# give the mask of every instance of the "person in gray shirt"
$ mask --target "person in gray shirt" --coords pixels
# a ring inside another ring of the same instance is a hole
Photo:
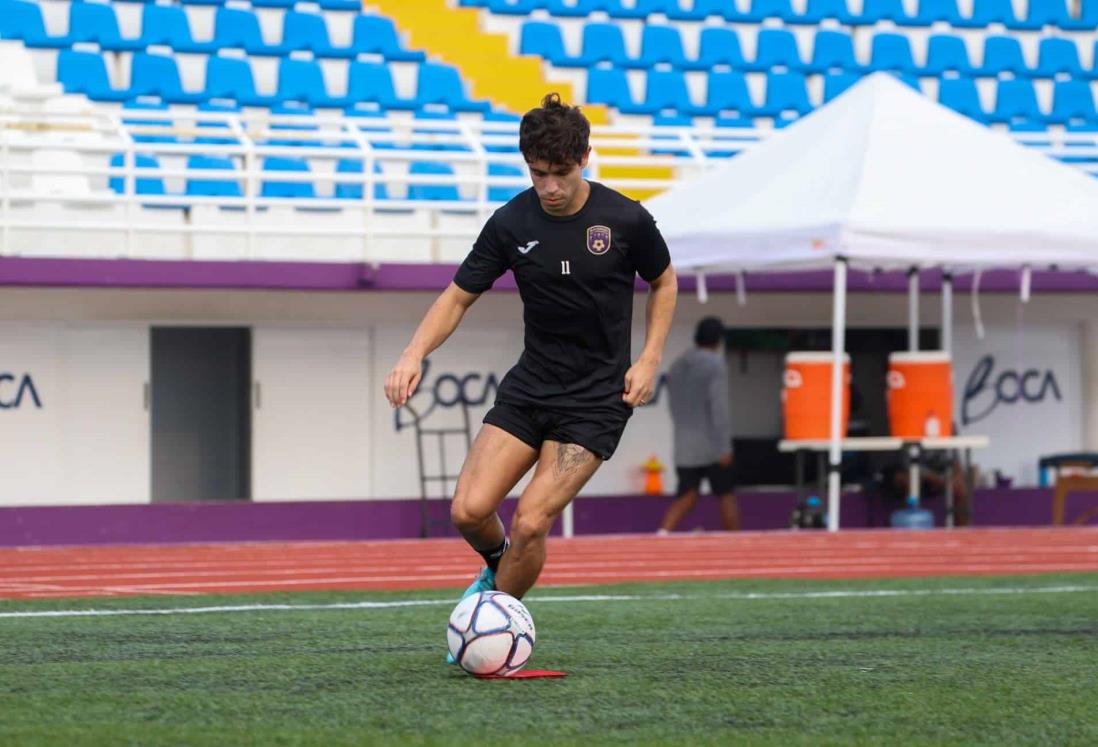
[[[685,516],[696,504],[702,481],[707,480],[711,493],[719,497],[722,525],[726,531],[739,530],[739,511],[734,494],[735,476],[733,465],[731,416],[728,392],[728,370],[723,355],[724,324],[717,317],[706,317],[697,324],[694,338],[696,346],[676,359],[669,370],[667,379],[674,433],[674,458],[678,482],[675,500],[666,512],[659,530],[660,535],[674,530]]]

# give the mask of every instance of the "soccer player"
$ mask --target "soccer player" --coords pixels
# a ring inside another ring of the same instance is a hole
[[[633,409],[651,398],[678,291],[667,247],[650,215],[639,203],[581,175],[588,162],[590,124],[578,108],[563,104],[557,94],[549,94],[520,121],[519,145],[534,184],[491,215],[452,282],[432,305],[384,383],[387,398],[394,408],[405,404],[420,382],[422,361],[451,335],[470,306],[509,268],[514,273],[524,308],[525,339],[523,355],[501,382],[494,407],[488,412],[460,472],[451,508],[452,522],[487,564],[465,594],[496,588],[520,599],[534,584],[545,562],[545,540],[555,519],[615,449]],[[638,358],[631,362],[631,325],[636,274],[649,283],[645,344]],[[534,476],[518,500],[509,541],[496,509],[524,474],[536,464]]]

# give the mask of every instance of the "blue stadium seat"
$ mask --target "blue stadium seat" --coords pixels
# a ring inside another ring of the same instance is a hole
[[[128,127],[135,128],[146,126],[161,128],[169,127],[173,124],[170,114],[170,106],[156,97],[140,97],[128,100],[122,103],[122,107],[125,113],[138,111],[149,112],[162,112],[160,116],[135,116],[128,114],[122,118],[122,123]],[[143,133],[130,131],[135,142],[144,143],[174,143],[179,140],[174,134],[160,133]]]
[[[75,94],[83,94],[96,101],[121,102],[131,97],[128,89],[115,89],[111,86],[103,58],[98,53],[63,49],[58,53],[57,64],[57,78],[66,93]]]
[[[1081,11],[1079,17],[1072,17],[1070,14],[1061,24],[1062,28],[1066,30],[1073,30],[1093,32],[1098,26],[1098,0],[1081,0]]]
[[[647,82],[645,98],[643,106],[636,109],[645,113],[659,113],[668,110],[672,112],[689,112],[693,107],[688,92],[686,80],[684,74],[678,70],[649,70],[647,74]]]
[[[737,69],[742,69],[745,62],[738,36],[734,28],[708,27],[702,30],[700,36],[698,59],[687,66],[689,69],[710,70],[715,67],[722,65]]]
[[[283,44],[274,45],[266,43],[263,39],[256,14],[246,8],[221,6],[215,10],[214,39],[219,48],[242,48],[250,54],[277,56],[285,55],[289,52]]]
[[[854,17],[853,25],[874,25],[884,20],[889,20],[899,24],[910,21],[911,17],[907,15],[901,0],[865,0],[862,12]]]
[[[755,59],[743,68],[754,71],[769,71],[782,68],[789,70],[802,70],[805,66],[800,55],[793,32],[783,29],[764,28],[757,34],[757,45]]]
[[[277,98],[283,101],[301,101],[317,107],[344,107],[348,102],[345,98],[334,98],[328,95],[322,70],[319,63],[313,60],[284,57],[279,61]]]
[[[872,39],[869,69],[875,71],[888,71],[906,74],[915,75],[918,69],[913,58],[910,43],[906,35],[895,33],[879,33],[874,35]]]
[[[393,22],[385,17],[369,14],[362,14],[355,17],[353,23],[352,46],[356,54],[367,53],[382,54],[388,61],[406,61],[419,62],[427,59],[422,51],[413,51],[405,49],[399,39]]]
[[[788,23],[794,21],[797,16],[789,0],[752,0],[747,19],[754,22],[760,22],[769,18],[778,18]]]
[[[214,121],[197,122],[198,128],[211,130],[211,134],[196,137],[194,142],[198,144],[228,145],[237,144],[240,140],[227,124]],[[234,102],[214,99],[199,103],[196,108],[198,112],[210,112],[241,113],[241,107]]]
[[[1096,113],[1093,95],[1089,82],[1079,79],[1055,80],[1053,91],[1053,98],[1051,110],[1047,118],[1049,122],[1056,124],[1078,124],[1093,123],[1098,124],[1098,113]]]
[[[522,24],[521,31],[519,53],[525,55],[534,55],[555,64],[562,61],[567,57],[560,29],[558,24],[538,21],[527,21]]]
[[[487,5],[493,14],[512,15],[529,15],[533,10],[540,9],[545,7],[545,0],[488,0]]]
[[[355,123],[357,130],[360,131],[373,149],[390,150],[396,147],[391,128],[382,123],[373,126],[363,120]],[[348,106],[344,111],[344,116],[360,120],[379,119],[384,120],[387,113],[374,105],[367,105]]]
[[[831,72],[824,75],[823,102],[827,103],[843,93],[848,89],[858,82],[862,78],[859,74],[851,72]]]
[[[290,51],[307,50],[319,57],[332,58],[350,58],[356,54],[353,47],[336,48],[331,43],[327,23],[323,15],[290,10],[283,15],[283,27],[282,46]]]
[[[679,0],[637,0],[634,9],[628,9],[623,5],[618,9],[611,12],[611,17],[618,18],[640,18],[645,19],[654,14],[662,14],[669,19],[673,20],[677,19],[677,15],[681,10]]]
[[[926,27],[936,22],[944,22],[950,25],[956,25],[961,18],[957,5],[956,0],[919,0],[918,7],[916,14],[901,21],[897,21],[898,25]]]
[[[492,202],[507,202],[527,189],[519,186],[489,186],[487,192],[487,199]],[[523,169],[512,164],[495,163],[489,162],[487,168],[487,174],[490,178],[494,176],[515,177],[523,177],[527,174]]]
[[[989,121],[996,123],[1003,123],[1025,121],[1041,121],[1044,117],[1044,113],[1039,108],[1034,88],[1030,80],[1022,78],[1007,79],[998,81],[996,101],[995,106],[989,117]]]
[[[231,99],[244,106],[255,106],[270,107],[277,103],[277,97],[259,94],[256,89],[252,70],[248,60],[220,55],[208,57],[206,67],[206,85],[205,92],[206,98]]]
[[[794,24],[816,25],[825,19],[836,19],[843,23],[850,23],[851,19],[845,0],[808,0],[804,14],[792,20]]]
[[[136,176],[134,182],[134,193],[140,195],[144,194],[161,195],[166,194],[164,183],[160,177],[144,176]],[[134,166],[139,169],[160,169],[160,164],[157,158],[152,155],[137,153],[134,157]],[[108,181],[109,188],[116,193],[121,194],[125,192],[125,176],[111,176]],[[113,168],[123,168],[125,164],[125,153],[116,153],[111,156],[109,164]]]
[[[130,51],[142,48],[142,42],[138,39],[122,39],[114,8],[109,4],[86,2],[72,2],[69,7],[69,35],[73,42],[95,42],[103,49],[110,51]]]
[[[635,106],[628,85],[625,71],[619,68],[593,68],[588,70],[586,100],[591,103],[600,103],[623,110],[630,110]]]
[[[185,194],[193,196],[235,197],[243,197],[243,191],[241,183],[238,178],[224,179],[217,179],[206,177],[191,176],[186,181]],[[226,176],[231,175],[235,176],[237,170],[232,158],[215,156],[194,155],[187,157],[186,170],[207,170],[223,172],[229,172]]]
[[[998,77],[1002,72],[1009,72],[1015,75],[1029,75],[1031,71],[1026,64],[1019,40],[1015,36],[993,35],[985,38],[983,64],[976,71],[977,75]]]
[[[0,38],[22,40],[27,47],[38,48],[66,48],[71,46],[73,42],[71,35],[51,36],[46,30],[41,10],[37,3],[24,0],[0,0]]]
[[[180,0],[180,3],[184,5],[213,6],[223,5],[226,0]]]
[[[693,21],[699,21],[711,16],[732,20],[736,12],[734,3],[729,0],[695,0],[691,8],[686,8],[684,3],[680,3],[678,10],[674,11],[668,16],[670,20]]]
[[[744,74],[738,71],[716,71],[708,74],[706,102],[703,106],[696,107],[688,113],[703,116],[712,116],[728,119],[734,119],[744,116],[750,116],[755,108],[748,90]]]
[[[852,37],[846,32],[830,30],[821,30],[815,34],[812,57],[807,66],[807,70],[815,73],[834,72],[853,72],[858,71],[862,68],[856,60]]]
[[[1039,55],[1035,74],[1039,77],[1047,77],[1051,78],[1061,74],[1069,76],[1080,76],[1084,73],[1080,62],[1077,47],[1072,39],[1061,37],[1048,37],[1041,39],[1039,46]]]
[[[453,201],[459,200],[460,196],[456,184],[449,180],[441,180],[441,183],[431,183],[409,184],[407,196],[409,200]],[[453,169],[448,163],[428,161],[413,161],[409,167],[409,175],[417,176],[432,175],[452,177],[454,173]]]
[[[130,91],[133,96],[159,96],[163,101],[173,104],[185,104],[196,103],[206,98],[202,92],[186,92],[183,88],[175,58],[167,55],[138,52],[133,55],[131,62],[131,80]]]
[[[653,67],[659,64],[668,64],[675,67],[684,67],[687,63],[680,33],[677,27],[658,25],[646,25],[643,31],[640,57],[629,64],[638,67]]]
[[[335,184],[334,197],[338,199],[363,200],[365,193],[364,184],[343,182]],[[339,159],[336,166],[336,173],[345,174],[364,174],[364,165],[361,159]],[[373,200],[385,200],[389,199],[387,186],[382,180],[375,180],[373,191]],[[373,173],[377,175],[385,175],[379,163],[374,160]]]
[[[274,8],[287,9],[293,6],[295,0],[252,0],[251,5],[257,8]]]
[[[304,199],[316,197],[314,185],[310,182],[272,180],[265,179],[261,182],[260,197]],[[277,157],[266,157],[261,168],[265,172],[311,173],[308,162],[302,158]]]
[[[391,73],[388,64],[382,63],[351,61],[348,70],[348,101],[354,103],[368,102],[373,103],[384,109],[415,109],[418,105],[415,99],[402,99],[396,94]]]
[[[621,8],[621,0],[546,0],[545,7],[551,15],[565,17],[586,17],[597,11],[602,11],[610,14]]]
[[[360,0],[319,0],[318,4],[322,10],[343,11],[349,11],[360,12],[362,9],[362,4]]]
[[[939,103],[961,114],[981,122],[987,122],[988,118],[980,103],[975,81],[967,76],[942,78],[939,88]]]
[[[584,26],[581,52],[578,58],[568,58],[562,62],[571,66],[590,67],[601,62],[606,62],[616,65],[624,65],[629,59],[625,49],[624,40],[620,26],[612,23],[589,23]]]
[[[148,2],[142,9],[142,34],[140,39],[142,46],[159,45],[169,46],[177,52],[190,53],[211,53],[216,51],[217,45],[214,41],[196,42],[193,38],[188,16],[182,7],[174,5],[162,5]]]
[[[1020,19],[1016,19],[1013,24],[1008,23],[1008,28],[1012,30],[1039,30],[1046,26],[1063,27],[1070,17],[1064,0],[1029,0],[1026,15]]]
[[[484,111],[490,108],[490,103],[469,99],[466,93],[464,83],[455,67],[443,63],[424,62],[419,65],[416,95],[416,101],[419,107],[429,104],[444,104],[454,111]]]
[[[776,118],[789,119],[788,112],[795,112],[798,116],[808,113],[813,108],[808,98],[805,76],[798,72],[787,72],[785,73],[768,73],[766,77],[766,92],[764,104],[756,109],[756,115]]]
[[[953,25],[963,28],[983,28],[993,23],[1000,23],[1012,28],[1017,23],[1014,13],[1011,0],[974,0],[973,11],[970,17],[960,16]]]
[[[946,72],[950,71],[963,75],[970,75],[973,71],[964,40],[960,37],[949,34],[934,34],[929,37],[928,46],[927,61],[921,73],[928,75],[939,76]]]

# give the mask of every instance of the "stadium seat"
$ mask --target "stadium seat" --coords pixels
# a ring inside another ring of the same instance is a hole
[[[39,3],[23,0],[0,0],[0,38],[22,40],[27,47],[36,48],[53,48],[64,49],[72,46],[73,40],[70,35],[52,36],[47,32]]]
[[[853,25],[875,25],[882,21],[887,20],[900,24],[911,20],[904,8],[902,0],[864,0],[863,8],[861,13],[853,17]]]
[[[959,16],[953,24],[958,27],[965,28],[984,28],[994,23],[998,23],[1015,28],[1016,20],[1012,5],[1011,0],[974,0],[973,11],[970,17]]]
[[[654,114],[668,110],[675,112],[687,112],[693,108],[688,92],[686,80],[684,74],[678,70],[649,70],[647,74],[645,99],[642,107],[637,107],[635,111]]]
[[[588,71],[586,100],[591,103],[600,103],[623,110],[632,110],[634,103],[628,85],[625,71],[619,68],[593,68]]]
[[[1081,76],[1083,72],[1075,42],[1069,38],[1059,37],[1048,37],[1041,40],[1039,44],[1039,55],[1035,74],[1039,77],[1053,78],[1061,75],[1072,76]]]
[[[489,102],[470,100],[466,93],[464,83],[455,67],[443,63],[423,62],[419,66],[416,94],[416,102],[420,108],[429,104],[444,104],[454,111],[484,111],[490,108]]]
[[[939,103],[950,108],[959,113],[980,122],[987,122],[987,115],[981,106],[976,86],[974,80],[966,76],[941,78],[939,89]]]
[[[360,0],[318,0],[318,4],[322,10],[342,11],[349,11],[360,12],[362,8],[362,4]]]
[[[1078,17],[1074,17],[1069,14],[1061,23],[1061,27],[1066,30],[1095,32],[1094,31],[1098,26],[1098,0],[1081,0],[1081,11]]]
[[[214,41],[196,42],[193,38],[188,16],[182,7],[174,5],[163,5],[156,3],[147,3],[142,9],[142,32],[140,41],[143,46],[168,46],[177,52],[188,53],[216,53],[217,45]]]
[[[184,5],[213,6],[219,6],[224,4],[226,0],[180,0],[180,3]]]
[[[419,62],[427,59],[422,51],[406,50],[401,43],[392,20],[385,17],[371,14],[360,14],[353,20],[352,46],[356,54],[370,53],[383,55],[388,61],[398,61]]]
[[[506,202],[526,190],[524,186],[500,186],[489,186],[487,192],[487,199],[491,202]],[[526,172],[520,167],[510,164],[495,163],[489,162],[487,168],[487,174],[490,178],[494,176],[515,177],[526,177]]]
[[[123,102],[122,107],[124,115],[121,122],[130,129],[130,133],[136,143],[176,143],[178,139],[173,132],[141,132],[132,128],[159,128],[163,130],[170,127],[174,124],[170,115],[170,105],[157,97],[139,97]],[[131,112],[157,112],[161,114],[147,114],[135,117]]]
[[[727,14],[735,14],[735,4],[726,0],[695,0],[691,5],[684,2],[679,2],[677,10],[669,10],[668,19],[676,21],[701,21],[711,16],[732,20]]]
[[[1016,75],[1030,75],[1030,70],[1026,64],[1019,40],[1014,36],[992,35],[985,38],[983,64],[975,70],[977,75],[997,77],[1005,71]]]
[[[915,15],[896,22],[898,25],[926,27],[938,22],[943,22],[949,25],[955,25],[961,19],[956,0],[919,0],[918,9]]]
[[[621,29],[617,24],[609,23],[589,23],[584,26],[583,32],[581,54],[577,57],[563,59],[560,64],[577,67],[591,67],[599,63],[609,63],[615,65],[625,65],[629,60],[625,49],[624,40]]]
[[[845,0],[808,0],[804,14],[795,18],[791,22],[796,24],[811,25],[817,25],[825,19],[835,19],[845,24],[851,21],[849,12]]]
[[[195,138],[194,142],[198,144],[230,145],[239,143],[239,139],[226,123],[215,121],[198,121],[197,128],[211,130],[211,135],[202,135]],[[199,112],[241,113],[241,107],[234,102],[214,99],[199,103],[196,108]]]
[[[672,26],[652,25],[646,25],[643,30],[640,56],[637,60],[630,62],[630,66],[648,68],[661,64],[665,64],[681,68],[687,64],[680,33],[678,29]]]
[[[320,144],[316,139],[302,133],[311,133],[319,130],[313,119],[315,113],[309,103],[298,100],[287,100],[271,107],[270,114],[278,116],[278,121],[272,120],[269,126],[270,133],[256,137],[256,143],[262,145],[292,147],[315,146]]]
[[[862,78],[859,74],[851,72],[832,72],[824,74],[823,103],[827,103],[843,93],[848,89],[858,82]]]
[[[698,60],[687,65],[688,69],[695,69],[708,71],[717,66],[727,66],[733,69],[742,69],[745,62],[737,33],[733,28],[707,27],[702,30],[700,35]]]
[[[852,36],[845,32],[829,30],[822,30],[815,34],[812,57],[807,66],[808,71],[817,73],[834,72],[852,72],[859,71],[861,67],[855,58]]]
[[[58,53],[57,64],[57,77],[65,92],[72,94],[83,94],[96,101],[120,102],[130,98],[131,94],[128,89],[114,89],[110,83],[103,58],[96,52],[63,49]]]
[[[260,196],[274,198],[307,199],[316,197],[314,185],[310,182],[273,180],[265,179],[261,182]],[[269,172],[311,173],[308,162],[303,158],[279,157],[268,157],[263,160],[262,171]]]
[[[790,119],[789,112],[794,112],[799,116],[807,113],[813,109],[812,105],[808,98],[805,76],[797,72],[788,72],[784,73],[768,73],[766,77],[766,92],[764,104],[755,110],[755,115],[777,118]]]
[[[334,197],[338,199],[360,200],[364,198],[365,190],[363,184],[343,182],[335,184]],[[364,174],[364,165],[362,159],[339,159],[336,166],[336,173],[343,174]],[[373,200],[386,200],[390,198],[387,187],[383,180],[375,180],[373,191]],[[385,175],[379,163],[375,161],[373,165],[373,173],[377,175]]]
[[[166,194],[164,183],[160,177],[146,176],[135,176],[134,185],[134,193],[140,195],[144,194],[161,195]],[[134,157],[134,166],[138,169],[160,169],[160,164],[157,158],[152,155],[137,153]],[[121,194],[125,192],[125,176],[111,176],[108,181],[109,188],[116,193]],[[123,168],[125,164],[125,153],[116,153],[111,156],[109,164],[113,168]]]
[[[73,43],[84,42],[97,43],[101,49],[109,51],[130,51],[142,48],[143,44],[140,39],[122,39],[115,11],[110,4],[94,2],[72,2],[69,6],[69,35]]]
[[[534,55],[555,64],[560,64],[567,56],[558,24],[538,21],[525,21],[521,28],[519,53],[525,55]]]
[[[1046,26],[1063,27],[1070,17],[1064,0],[1030,0],[1027,5],[1027,10],[1024,17],[1006,25],[1012,30],[1040,30]]]
[[[173,104],[185,104],[196,103],[206,98],[202,92],[188,92],[183,89],[178,68],[174,58],[165,54],[156,54],[145,52],[138,52],[133,55],[131,62],[131,94],[135,96],[159,96],[163,101]]]
[[[281,56],[288,53],[288,49],[282,44],[272,45],[265,42],[262,36],[257,16],[253,11],[240,7],[221,6],[215,10],[214,39],[219,48],[242,48],[249,54],[275,56]]]
[[[797,16],[789,0],[751,0],[750,7],[746,20],[757,23],[770,18],[777,18],[787,23],[794,21]]]
[[[1051,110],[1047,118],[1049,122],[1056,124],[1073,124],[1098,123],[1098,114],[1095,109],[1094,97],[1089,82],[1081,79],[1056,80],[1053,89],[1053,97]]]
[[[703,106],[694,108],[690,113],[703,116],[713,116],[730,119],[751,115],[755,108],[750,96],[743,73],[736,71],[716,71],[708,74],[706,102]]]
[[[620,0],[545,0],[545,6],[551,16],[572,17],[586,17],[597,11],[601,11],[611,14],[622,7]]]
[[[1023,121],[1040,121],[1045,117],[1038,105],[1034,88],[1031,80],[1020,78],[998,81],[996,101],[995,106],[988,118],[992,123],[1005,123]]]
[[[783,68],[787,70],[800,70],[805,67],[800,56],[795,37],[792,32],[784,29],[763,28],[758,34],[755,60],[743,66],[745,70],[758,71],[779,71]]]
[[[244,106],[257,106],[270,107],[278,102],[277,96],[262,95],[257,92],[251,67],[246,59],[218,55],[208,57],[206,67],[206,86],[205,93],[207,98],[231,99]]]
[[[380,108],[404,110],[417,108],[418,104],[415,99],[402,99],[396,94],[389,66],[385,63],[373,62],[351,61],[348,70],[348,84],[347,99],[352,105],[367,102],[377,104]]]
[[[946,72],[950,71],[963,75],[970,75],[973,71],[964,40],[960,37],[949,34],[934,34],[929,37],[926,64],[922,70],[923,74],[928,75],[939,76]]]
[[[241,183],[238,178],[226,179],[220,179],[192,176],[186,180],[185,194],[192,196],[232,197],[243,197],[243,191]],[[228,172],[235,176],[236,172],[236,166],[231,158],[214,156],[194,155],[187,157],[186,170],[206,170]]]
[[[353,58],[356,53],[353,46],[338,48],[331,44],[327,23],[323,15],[295,10],[288,10],[283,17],[283,27],[282,46],[290,52],[304,50],[309,51],[318,57],[331,58]]]
[[[407,199],[412,200],[449,201],[458,201],[460,197],[456,184],[452,179],[443,179],[436,183],[409,184]],[[408,172],[410,176],[427,176],[434,175],[448,177],[454,177],[454,170],[449,164],[441,162],[425,161],[415,161],[410,164]]]
[[[534,10],[545,8],[545,0],[488,0],[487,6],[493,14],[510,15],[518,15],[527,16]]]
[[[314,60],[285,57],[279,61],[277,98],[283,101],[301,101],[317,107],[341,108],[349,103],[346,98],[337,99],[329,96],[320,64]]]
[[[645,19],[654,14],[661,14],[672,20],[676,20],[681,9],[680,0],[636,0],[636,6],[631,9],[622,4],[618,9],[611,11],[610,15],[614,18],[638,18]]]
[[[909,40],[906,35],[895,33],[878,33],[873,36],[871,46],[871,53],[869,69],[873,71],[883,71],[898,72],[903,74],[916,75],[917,67],[914,61]]]

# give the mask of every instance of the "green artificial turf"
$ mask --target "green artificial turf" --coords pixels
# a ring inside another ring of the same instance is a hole
[[[479,745],[562,744],[1098,744],[1098,575],[839,582],[741,581],[536,590],[527,601],[539,633],[532,668],[561,668],[571,675],[563,680],[478,681],[443,663],[446,619],[457,592],[289,594],[0,603],[0,615],[15,611],[172,609],[230,605],[324,605],[367,601],[440,600],[436,605],[358,609],[250,610],[94,617],[0,617],[0,744],[208,744],[475,744]],[[804,597],[804,592],[863,592],[892,589],[897,595]],[[562,602],[547,597],[619,594],[630,598]]]

